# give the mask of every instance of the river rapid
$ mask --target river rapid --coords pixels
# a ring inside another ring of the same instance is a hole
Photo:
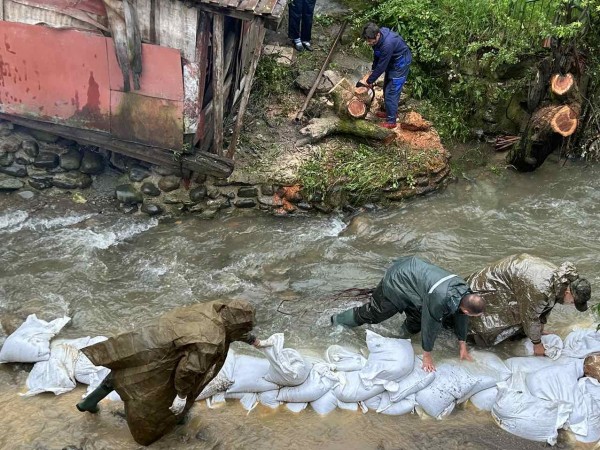
[[[217,220],[205,221],[189,218],[169,224],[143,216],[129,216],[57,199],[24,200],[16,195],[0,194],[0,307],[4,313],[43,312],[54,317],[67,313],[73,320],[59,335],[67,338],[115,334],[172,308],[185,304],[221,299],[247,299],[257,307],[257,333],[264,338],[274,332],[285,332],[286,345],[319,357],[333,343],[364,350],[365,327],[351,330],[329,327],[329,315],[357,304],[351,300],[327,300],[335,292],[352,287],[374,287],[394,258],[414,253],[462,276],[512,253],[527,252],[559,264],[570,259],[593,285],[592,304],[597,302],[600,283],[600,168],[579,163],[562,165],[549,160],[539,171],[528,174],[506,173],[459,180],[442,192],[385,210],[359,214],[349,222],[341,217],[316,216],[278,218],[247,211],[224,212]],[[526,441],[502,431],[488,414],[463,405],[442,421],[411,415],[396,417],[338,410],[322,418],[309,408],[297,415],[282,407],[274,411],[260,406],[248,414],[235,400],[213,410],[200,401],[192,410],[186,423],[150,447],[160,449],[433,449],[544,448],[543,444]],[[83,386],[61,396],[46,394],[27,398],[17,395],[24,391],[29,365],[0,364],[0,449],[137,449],[122,414],[122,404],[104,401],[99,415],[80,414],[74,406],[86,390]],[[591,313],[557,305],[546,328],[564,336],[575,326],[589,326],[597,322]],[[434,359],[457,356],[456,340],[446,332],[437,339]],[[370,328],[393,337],[402,320],[400,316]],[[493,349],[503,357],[521,354],[513,342]],[[558,441],[563,448],[574,447],[574,440],[563,435]],[[412,341],[419,352],[419,338]]]

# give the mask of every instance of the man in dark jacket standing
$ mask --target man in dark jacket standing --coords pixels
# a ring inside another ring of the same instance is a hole
[[[485,303],[482,297],[473,293],[463,279],[439,267],[414,256],[400,258],[387,270],[382,280],[372,294],[372,300],[368,303],[331,317],[333,323],[354,327],[369,323],[379,323],[398,313],[406,313],[406,318],[401,330],[400,338],[407,338],[421,330],[423,354],[423,369],[434,372],[435,368],[431,354],[435,340],[441,328],[444,319],[454,316],[454,330],[459,342],[459,354],[461,359],[471,360],[466,344],[469,316],[477,316],[483,314]]]
[[[366,84],[372,87],[375,81],[384,73],[384,85],[385,112],[381,111],[376,114],[379,118],[386,118],[386,122],[382,124],[383,127],[392,129],[396,127],[398,105],[401,93],[409,72],[409,67],[412,61],[411,51],[402,38],[396,33],[385,27],[379,28],[375,23],[368,23],[363,29],[362,36],[373,49],[374,59],[370,75],[366,78]]]
[[[580,277],[573,263],[565,262],[558,267],[550,262],[538,257],[523,253],[504,258],[470,275],[467,280],[472,289],[489,291],[489,295],[486,299],[487,306],[485,314],[471,321],[470,332],[478,345],[488,346],[495,345],[511,337],[526,335],[534,345],[534,355],[543,357],[545,352],[541,339],[548,316],[556,303],[573,304],[577,310],[582,312],[587,310],[587,303],[591,296],[591,287],[589,281]]]

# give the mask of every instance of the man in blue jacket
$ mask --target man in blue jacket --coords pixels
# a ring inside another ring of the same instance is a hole
[[[382,74],[384,74],[384,89],[385,111],[378,112],[376,116],[387,120],[380,126],[391,129],[396,128],[398,105],[401,93],[409,72],[409,67],[412,61],[411,52],[403,39],[396,33],[385,27],[380,28],[374,23],[368,23],[363,29],[362,36],[373,49],[374,57],[371,72],[366,81],[367,86],[371,87]]]
[[[466,344],[469,316],[480,316],[485,308],[485,302],[480,295],[473,294],[465,280],[441,268],[414,256],[400,258],[390,267],[377,287],[373,292],[371,301],[363,305],[332,316],[332,323],[353,327],[365,324],[379,323],[398,313],[406,313],[406,319],[402,326],[400,337],[407,338],[421,331],[423,354],[423,369],[430,372],[435,370],[431,352],[444,319],[453,318],[455,333],[459,341],[459,355],[461,359],[471,360]]]

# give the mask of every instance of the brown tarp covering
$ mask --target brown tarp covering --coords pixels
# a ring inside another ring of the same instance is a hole
[[[486,303],[486,311],[481,317],[470,317],[470,334],[475,335],[477,342],[488,346],[497,344],[510,337],[524,332],[531,340],[536,341],[541,338],[542,327],[556,302],[562,303],[567,286],[578,277],[575,266],[567,261],[559,267],[543,259],[523,253],[507,257],[469,276],[467,280],[473,291],[492,291],[484,296]]]
[[[236,340],[244,340],[253,326],[254,310],[248,302],[234,301],[229,303],[215,301],[175,309],[136,329],[83,349],[83,353],[95,364],[110,368],[114,387],[125,403],[125,412],[130,431],[136,441],[143,445],[149,445],[171,430],[190,408],[201,391],[220,370],[227,355],[229,344]],[[176,416],[169,409],[176,395],[188,398],[184,411]]]

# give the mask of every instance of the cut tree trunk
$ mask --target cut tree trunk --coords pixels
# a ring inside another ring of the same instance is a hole
[[[575,79],[571,73],[567,73],[566,75],[555,74],[551,76],[550,82],[551,90],[554,95],[561,97],[567,95],[570,91],[576,87]]]
[[[531,124],[533,132],[531,136],[531,140],[540,141],[544,140],[553,132],[557,133],[564,137],[572,135],[577,130],[580,106],[572,103],[571,105],[551,105],[543,107],[534,112],[531,119]]]
[[[384,140],[394,135],[394,131],[379,126],[378,124],[362,120],[355,120],[336,117],[331,117],[311,119],[308,125],[300,130],[300,133],[307,137],[298,141],[296,145],[300,146],[316,142],[327,136],[335,134],[346,134],[376,140]]]
[[[367,105],[363,102],[356,98],[353,98],[347,103],[346,107],[346,111],[349,116],[355,119],[361,119],[365,117],[368,113],[368,109]]]
[[[334,109],[338,116],[343,117],[348,117],[352,119],[361,119],[365,117],[369,111],[373,96],[370,89],[365,87],[360,87],[356,88],[349,83],[346,79],[342,79],[335,87],[331,89],[330,94],[334,102]]]

